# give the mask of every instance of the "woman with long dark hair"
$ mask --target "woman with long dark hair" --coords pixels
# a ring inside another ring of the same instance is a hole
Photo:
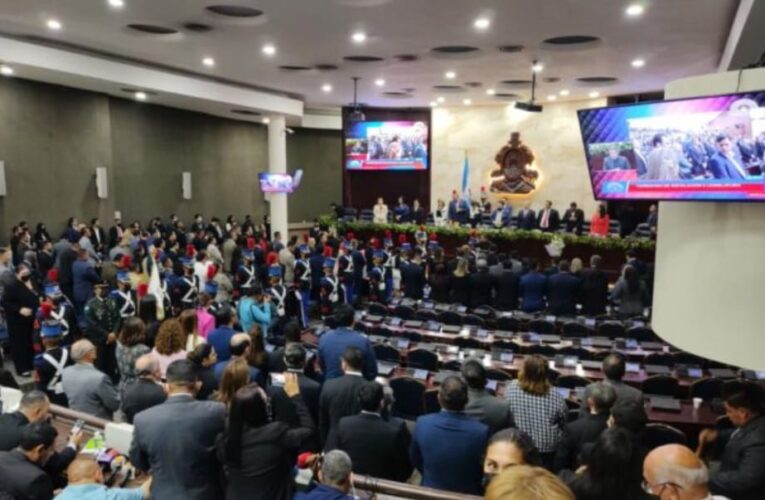
[[[643,310],[646,304],[646,298],[647,294],[645,285],[641,280],[637,269],[631,265],[627,265],[624,269],[621,277],[615,285],[611,293],[610,298],[616,305],[618,311],[621,316],[626,317],[638,316],[643,314]]]
[[[36,229],[35,233],[33,237],[34,242],[38,250],[43,248],[42,247],[45,242],[52,242],[51,238],[48,232],[44,223],[41,222],[36,225]]]
[[[5,287],[1,304],[5,311],[8,332],[10,340],[10,348],[17,375],[29,376],[33,369],[34,348],[33,343],[35,316],[36,311],[40,303],[40,297],[34,286],[30,269],[25,264],[21,264],[16,267],[15,279]]]
[[[124,322],[120,331],[115,350],[115,354],[120,377],[118,388],[119,393],[122,394],[127,384],[137,379],[135,371],[135,362],[141,356],[150,352],[151,350],[146,344],[146,328],[144,323],[139,317],[129,317]]]
[[[291,429],[286,423],[270,420],[268,396],[256,383],[239,389],[231,402],[226,430],[217,443],[218,458],[224,464],[227,475],[226,500],[287,500],[292,498],[294,487],[292,470],[299,450],[315,431],[314,424],[301,395],[296,374],[285,372],[283,390],[293,403],[299,420],[299,426]]]

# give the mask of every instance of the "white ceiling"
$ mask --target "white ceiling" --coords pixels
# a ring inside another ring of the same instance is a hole
[[[644,0],[645,14],[639,18],[628,18],[624,12],[629,0],[125,0],[124,9],[111,8],[106,0],[1,0],[0,5],[0,33],[35,41],[39,38],[80,47],[145,63],[220,79],[298,97],[312,108],[333,107],[350,102],[352,94],[351,76],[362,76],[359,101],[378,106],[424,106],[440,96],[453,105],[469,97],[474,104],[490,104],[501,100],[486,95],[486,88],[528,96],[526,89],[502,86],[500,80],[530,78],[530,62],[537,57],[546,66],[540,77],[560,77],[559,83],[540,83],[538,99],[567,88],[571,95],[557,99],[582,99],[595,89],[605,96],[659,90],[673,79],[717,71],[739,0]],[[597,47],[578,50],[548,50],[540,45],[545,38],[565,35],[591,35],[603,39]],[[206,6],[227,3],[255,7],[266,14],[246,23],[206,12]],[[124,28],[129,23],[153,24],[179,29],[181,33],[164,37],[135,34]],[[438,57],[430,49],[444,45],[470,45],[481,49],[468,57]],[[313,66],[317,64],[338,64],[337,71],[285,72],[278,65]],[[455,94],[434,90],[432,85],[480,82],[483,86]],[[615,85],[605,86],[577,84],[576,77],[607,76],[620,79]],[[373,63],[345,62],[342,57],[353,55],[378,56],[386,60]],[[212,31],[197,34],[181,27],[187,21],[212,25]],[[491,28],[481,33],[472,26],[478,16],[491,19]],[[368,40],[360,46],[352,42],[349,35],[358,29],[367,32]],[[523,44],[525,51],[509,54],[498,51],[498,45]],[[382,91],[399,91],[413,89],[409,98],[387,98]],[[46,28],[46,20],[53,17],[62,23],[64,28],[56,33]],[[275,57],[264,57],[260,47],[271,42],[278,48]],[[417,62],[398,62],[395,54],[414,54],[420,57]],[[208,56],[215,57],[215,68],[204,67],[201,60]],[[645,67],[636,70],[630,63],[635,58],[645,59]],[[445,80],[444,73],[449,70],[458,72],[456,80]],[[320,86],[331,83],[333,92],[323,93]],[[376,78],[385,78],[384,88],[373,85]]]

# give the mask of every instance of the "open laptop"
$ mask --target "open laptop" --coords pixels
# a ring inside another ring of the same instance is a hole
[[[556,355],[554,358],[555,366],[559,368],[561,367],[565,368],[576,369],[578,361],[578,357],[573,355]]]
[[[367,314],[363,319],[367,322],[374,323],[378,323],[382,322],[383,318],[382,316],[376,315]]]
[[[461,332],[462,328],[461,326],[449,325],[443,325],[441,329],[443,333],[454,334],[458,334]]]
[[[710,368],[708,371],[712,377],[721,378],[721,379],[730,378],[735,378],[738,376],[734,370],[727,368]],[[750,380],[765,380],[765,372],[752,372],[755,377],[749,378],[747,375],[748,370],[744,372],[744,377]],[[756,373],[759,373],[763,375],[761,378],[756,377]]]
[[[463,314],[467,312],[467,307],[462,305],[458,306],[456,306],[455,311],[461,314]]]
[[[434,374],[433,378],[433,382],[437,384],[441,384],[447,377],[452,376],[461,376],[460,372],[445,370],[439,371]]]
[[[382,361],[378,361],[377,366],[378,371],[378,375],[386,378],[390,376],[397,367],[398,365],[388,362]]]
[[[659,342],[652,342],[646,341],[644,342],[640,342],[640,346],[645,350],[654,350],[659,351],[663,349],[664,346],[665,345]]]
[[[388,324],[395,327],[400,326],[402,322],[401,318],[396,317],[392,317],[388,320]]]
[[[436,321],[428,320],[425,326],[425,329],[432,332],[440,332],[441,328],[441,324]]]
[[[470,334],[480,339],[483,339],[488,338],[489,334],[488,330],[478,328],[480,329],[475,330],[475,332]]]
[[[420,328],[423,326],[423,322],[418,320],[408,320],[404,321],[403,326],[406,328],[416,328],[414,329]]]
[[[560,387],[555,386],[554,389],[559,395],[565,399],[568,399],[570,396],[572,391],[568,388]]]
[[[682,407],[681,401],[680,400],[668,397],[656,396],[649,396],[649,404],[651,409],[659,411],[674,412],[680,412]]]
[[[503,363],[509,364],[513,362],[514,357],[514,353],[511,351],[492,351],[492,360]]]
[[[640,364],[635,362],[626,362],[626,366],[625,371],[628,373],[639,373],[640,371]]]
[[[676,365],[675,368],[678,376],[692,378],[697,379],[703,377],[703,371],[700,366],[692,365]]]
[[[406,338],[398,337],[396,338],[391,338],[389,341],[390,345],[398,349],[408,349],[410,345],[411,341]]]
[[[588,370],[598,370],[598,371],[602,370],[602,361],[586,360],[581,360],[580,363],[583,369]]]
[[[669,367],[662,365],[645,364],[644,367],[645,372],[649,375],[668,375],[672,373]]]
[[[561,342],[561,336],[559,335],[547,334],[540,334],[539,337],[542,343],[557,343]]]
[[[424,381],[428,379],[429,371],[424,369],[408,368],[406,370],[407,375],[416,379]]]

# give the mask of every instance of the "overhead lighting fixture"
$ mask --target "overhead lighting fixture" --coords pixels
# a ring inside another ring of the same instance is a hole
[[[321,90],[326,93],[328,93],[332,92],[333,88],[332,85],[328,84],[324,84],[323,86],[322,84]]]
[[[209,67],[214,67],[215,65],[215,60],[211,57],[206,57],[202,59],[202,61],[203,65]]]
[[[456,77],[457,76],[455,71],[447,71],[445,74],[445,78],[448,79],[455,79]]]
[[[637,68],[641,68],[645,65],[645,61],[642,59],[636,59],[631,62],[632,67]]]
[[[360,77],[355,76],[352,77],[353,83],[353,97],[352,110],[347,116],[347,120],[351,122],[362,122],[366,120],[366,117],[362,110],[360,105],[358,102],[358,84]]]
[[[472,104],[472,100],[470,99],[464,99],[463,101],[463,105],[468,106],[470,106]]]
[[[266,117],[265,117],[263,118],[262,119],[262,123],[266,125],[270,124],[270,118]]]
[[[631,4],[626,8],[625,12],[628,16],[632,17],[636,17],[640,16],[644,13],[645,9],[642,4]]]
[[[384,79],[380,78],[376,80],[375,81],[375,85],[379,87],[383,87],[385,84],[386,83]]]
[[[135,93],[135,99],[139,101],[146,101],[147,99],[147,94],[144,92],[143,92],[140,91]]]
[[[363,43],[367,40],[367,36],[366,33],[360,31],[352,34],[352,38],[353,42],[358,43]]]
[[[491,88],[490,88],[486,90],[486,94],[490,96],[494,96],[496,93],[495,89]]]
[[[548,101],[555,101],[557,100],[557,96],[554,94],[550,94],[552,95],[548,95],[547,98]]]
[[[433,108],[438,106],[438,102],[434,101],[431,101],[430,103],[430,107],[434,107]]]
[[[62,29],[62,25],[61,22],[56,19],[51,19],[47,20],[46,25],[50,30],[57,31]]]
[[[262,47],[262,52],[263,54],[268,56],[272,56],[276,54],[276,48],[275,46],[271,44],[267,44]]]
[[[600,95],[600,93],[596,91],[592,91],[594,92],[590,92],[589,95],[590,98],[598,98]]]
[[[123,8],[124,6],[124,0],[108,0],[108,4],[112,7],[115,8]]]
[[[570,91],[566,89],[564,89],[559,92],[559,94],[562,96],[566,96],[570,95]]]
[[[441,96],[437,98],[437,102],[440,104],[446,103],[445,102],[446,99],[443,97]]]
[[[477,29],[481,30],[485,30],[489,28],[491,23],[490,19],[486,18],[479,18],[474,21],[474,27]]]
[[[542,71],[543,71],[544,67],[543,64],[536,61],[535,60],[532,66],[532,70],[534,73],[538,73]]]
[[[13,68],[9,66],[5,65],[0,65],[0,73],[4,76],[10,76],[14,75],[15,72]]]

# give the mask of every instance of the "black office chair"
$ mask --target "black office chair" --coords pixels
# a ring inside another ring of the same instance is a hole
[[[678,384],[678,380],[673,377],[665,375],[654,375],[643,380],[641,387],[643,394],[661,396],[674,397],[677,392]]]
[[[571,356],[577,356],[581,360],[592,360],[592,353],[586,349],[581,347],[572,346],[560,347],[562,348],[557,349],[557,353],[559,354]]]
[[[371,327],[367,327],[367,325],[363,323],[359,322],[354,322],[353,329],[362,333],[369,333],[372,329]]]
[[[458,372],[462,369],[461,368],[462,363],[458,360],[455,359],[442,363],[441,369],[444,371],[453,371]]]
[[[649,450],[668,444],[678,444],[687,446],[687,437],[683,432],[676,428],[666,424],[660,423],[648,423],[641,433],[641,443]]]
[[[528,354],[538,354],[550,358],[554,357],[557,351],[554,347],[547,345],[541,344],[529,346],[526,350]]]
[[[499,340],[494,340],[492,343],[492,349],[511,351],[517,354],[521,352],[521,347],[516,343],[512,341],[508,340],[501,339]]]
[[[572,389],[579,387],[584,387],[588,386],[592,382],[588,379],[577,375],[560,375],[557,379],[555,383],[556,386],[561,387]]]
[[[443,311],[438,314],[438,321],[444,324],[452,326],[462,326],[461,316],[459,313],[452,311]]]
[[[413,342],[421,342],[422,340],[422,336],[419,332],[411,330],[404,330],[401,335],[406,338],[407,338]]]
[[[374,302],[369,302],[367,305],[367,310],[369,314],[374,315],[380,316],[384,317],[388,315],[388,308],[384,305],[380,303]]]
[[[625,337],[626,334],[624,326],[621,322],[615,321],[605,321],[600,324],[597,329],[597,335],[599,336],[611,338],[611,339],[619,337]]]
[[[411,307],[403,305],[398,305],[394,310],[394,315],[404,320],[410,320],[414,318],[415,314],[415,309]]]
[[[548,334],[550,335],[555,334],[555,325],[551,322],[544,320],[536,319],[529,322],[528,331],[531,332],[541,334]]]
[[[724,383],[721,379],[710,377],[709,378],[705,378],[692,382],[689,389],[689,397],[694,398],[698,397],[703,399],[705,401],[710,401],[716,398],[722,398]]]
[[[393,391],[395,400],[392,409],[393,415],[409,420],[414,420],[425,412],[425,408],[424,397],[426,389],[425,384],[411,377],[398,377],[390,380],[389,385]]]
[[[651,353],[646,355],[644,359],[644,364],[651,365],[658,365],[670,367],[674,366],[676,361],[674,355],[666,353]]]
[[[703,367],[707,366],[707,359],[687,352],[682,351],[673,354],[675,364],[690,365],[694,365],[699,367]]]
[[[564,324],[562,328],[562,336],[570,338],[581,338],[595,335],[594,334],[594,331],[590,328],[582,324],[575,321],[569,321]]]
[[[439,362],[437,354],[431,351],[423,349],[414,349],[408,353],[407,360],[407,366],[423,369],[427,369],[429,371],[437,371]]]
[[[652,329],[647,327],[643,327],[637,326],[629,329],[626,333],[627,337],[634,339],[640,342],[657,342],[661,340]]]
[[[484,319],[477,315],[473,314],[467,314],[462,317],[462,324],[465,326],[475,326],[480,328],[484,328],[485,324]]]
[[[441,411],[441,407],[438,398],[439,389],[428,389],[425,393],[424,400],[425,398],[425,413],[428,414],[433,413],[437,413]]]
[[[370,330],[371,334],[385,337],[389,337],[393,335],[393,331],[388,328],[384,326],[378,326]]]
[[[423,309],[420,309],[416,311],[414,318],[417,320],[425,322],[432,321],[438,321],[438,315],[435,311]]]
[[[557,370],[553,369],[548,369],[547,373],[547,377],[549,382],[554,385],[556,385],[557,380],[559,379],[561,375],[560,374]]]
[[[581,408],[580,406],[576,408],[568,408],[567,413],[567,415],[566,419],[567,423],[572,423],[578,420],[581,412]],[[567,403],[568,405],[568,401],[567,399]]]
[[[516,332],[520,331],[520,321],[516,318],[512,317],[500,316],[497,320],[496,326],[498,330],[512,332]]]
[[[373,344],[373,350],[378,361],[392,362],[393,363],[399,364],[401,359],[399,350],[394,347],[388,345],[380,344]]]
[[[502,382],[508,381],[512,379],[512,376],[503,370],[499,369],[491,368],[486,368],[485,372],[487,380],[494,380]]]
[[[485,347],[478,339],[470,337],[464,338],[466,337],[458,337],[454,339],[454,343],[461,348],[478,349],[482,349]]]
[[[491,306],[483,305],[473,310],[474,314],[486,319],[492,319],[496,318],[496,312]]]

